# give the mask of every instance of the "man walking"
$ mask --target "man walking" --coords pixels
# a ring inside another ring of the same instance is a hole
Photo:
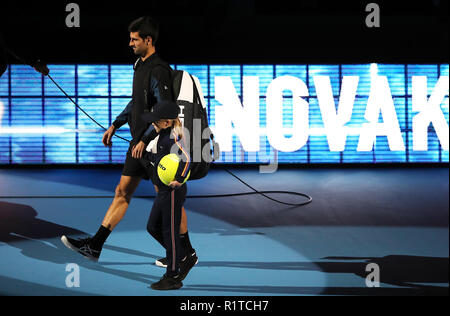
[[[130,37],[129,45],[140,58],[135,62],[134,70],[132,100],[103,135],[102,141],[105,146],[112,146],[111,140],[117,129],[127,123],[129,124],[132,138],[126,157],[120,181],[115,190],[115,197],[109,208],[97,233],[91,238],[76,240],[63,235],[61,240],[69,248],[80,253],[91,260],[98,261],[103,245],[110,234],[126,213],[133,194],[142,179],[151,180],[155,183],[154,179],[157,175],[153,174],[146,161],[142,159],[145,148],[157,134],[153,126],[141,118],[146,113],[151,112],[154,105],[160,101],[173,100],[171,85],[171,67],[161,59],[156,52],[155,44],[158,38],[158,25],[151,17],[141,17],[131,23],[129,27]],[[190,269],[197,261],[195,250],[191,246],[187,229],[187,223],[185,211],[183,206],[182,213],[182,219],[180,227],[180,239],[187,256],[191,258],[192,266],[185,268]],[[157,261],[157,265],[164,266],[167,259],[163,258]],[[158,191],[156,184],[154,189]]]

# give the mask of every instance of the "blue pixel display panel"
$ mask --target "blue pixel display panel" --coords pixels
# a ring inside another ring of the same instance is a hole
[[[171,65],[174,69],[187,71],[198,78],[205,98],[210,126],[220,147],[221,153],[216,163],[239,164],[296,163],[307,164],[336,163],[418,163],[422,162],[449,163],[449,64],[431,65],[380,64],[356,64],[352,65]],[[103,131],[70,102],[52,82],[25,65],[10,65],[7,71],[0,79],[0,164],[119,164],[124,162],[128,142],[115,138],[113,148],[105,148],[101,142]],[[133,73],[132,65],[49,65],[52,77],[80,106],[101,124],[108,127],[131,100]],[[120,136],[130,139],[129,127],[125,125],[116,133]]]

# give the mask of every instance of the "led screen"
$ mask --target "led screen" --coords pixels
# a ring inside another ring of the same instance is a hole
[[[347,65],[171,65],[174,69],[187,71],[199,79],[207,107],[209,123],[221,150],[220,156],[216,163],[306,163],[418,163],[423,162],[448,163],[449,130],[448,65],[361,64]],[[102,130],[79,110],[50,80],[24,65],[10,65],[7,72],[0,78],[0,164],[108,164],[123,163],[128,143],[116,137],[112,148],[105,148],[101,142]],[[133,73],[132,65],[49,65],[52,77],[80,106],[101,124],[108,127],[131,100]],[[118,135],[130,139],[129,127],[125,125],[118,131]]]

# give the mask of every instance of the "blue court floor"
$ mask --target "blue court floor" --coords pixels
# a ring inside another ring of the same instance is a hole
[[[112,233],[106,243],[98,263],[93,263],[64,247],[60,241],[60,235],[82,236],[96,232],[111,201],[120,176],[120,169],[0,169],[0,295],[149,295],[225,296],[326,295],[412,295],[431,294],[448,295],[449,226],[449,168],[438,168],[328,168],[280,169],[272,174],[260,174],[257,169],[231,169],[234,173],[259,190],[281,190],[302,192],[312,196],[313,202],[303,207],[292,207],[276,203],[257,195],[203,199],[187,199],[186,206],[190,238],[200,260],[184,281],[184,287],[177,291],[159,292],[151,289],[150,284],[161,277],[165,270],[154,265],[154,260],[164,255],[163,249],[145,230],[153,199],[146,196],[155,194],[150,182],[142,182],[123,220]],[[221,169],[213,169],[206,178],[188,183],[188,195],[219,194],[249,192],[248,188]],[[366,278],[371,272],[365,270],[370,263],[378,264],[380,274],[380,287],[367,287]],[[70,262],[79,266],[79,287],[67,287],[66,280],[73,270],[66,271]],[[270,195],[287,202],[302,202],[301,197],[282,195]]]

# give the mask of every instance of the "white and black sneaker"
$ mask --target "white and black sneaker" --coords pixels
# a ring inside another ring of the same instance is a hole
[[[175,290],[180,289],[183,285],[179,276],[180,275],[174,276],[169,276],[165,273],[164,275],[159,281],[152,284],[151,283],[151,288],[155,290]]]
[[[195,251],[185,257],[181,262],[180,265],[180,277],[181,281],[185,279],[189,272],[198,262],[198,258]]]
[[[163,268],[167,268],[168,259],[165,257],[166,258],[162,258],[155,260],[155,265]],[[194,264],[195,266],[198,262],[198,257],[196,255],[195,251],[188,256],[192,257],[190,256],[195,256],[196,259]]]
[[[81,254],[87,258],[95,262],[98,262],[99,256],[101,251],[98,250],[92,247],[90,243],[91,239],[92,238],[78,239],[78,240],[67,237],[64,234],[61,238],[62,243],[68,248]]]
[[[166,257],[164,258],[162,258],[155,260],[155,265],[160,267],[167,268],[168,260]]]

